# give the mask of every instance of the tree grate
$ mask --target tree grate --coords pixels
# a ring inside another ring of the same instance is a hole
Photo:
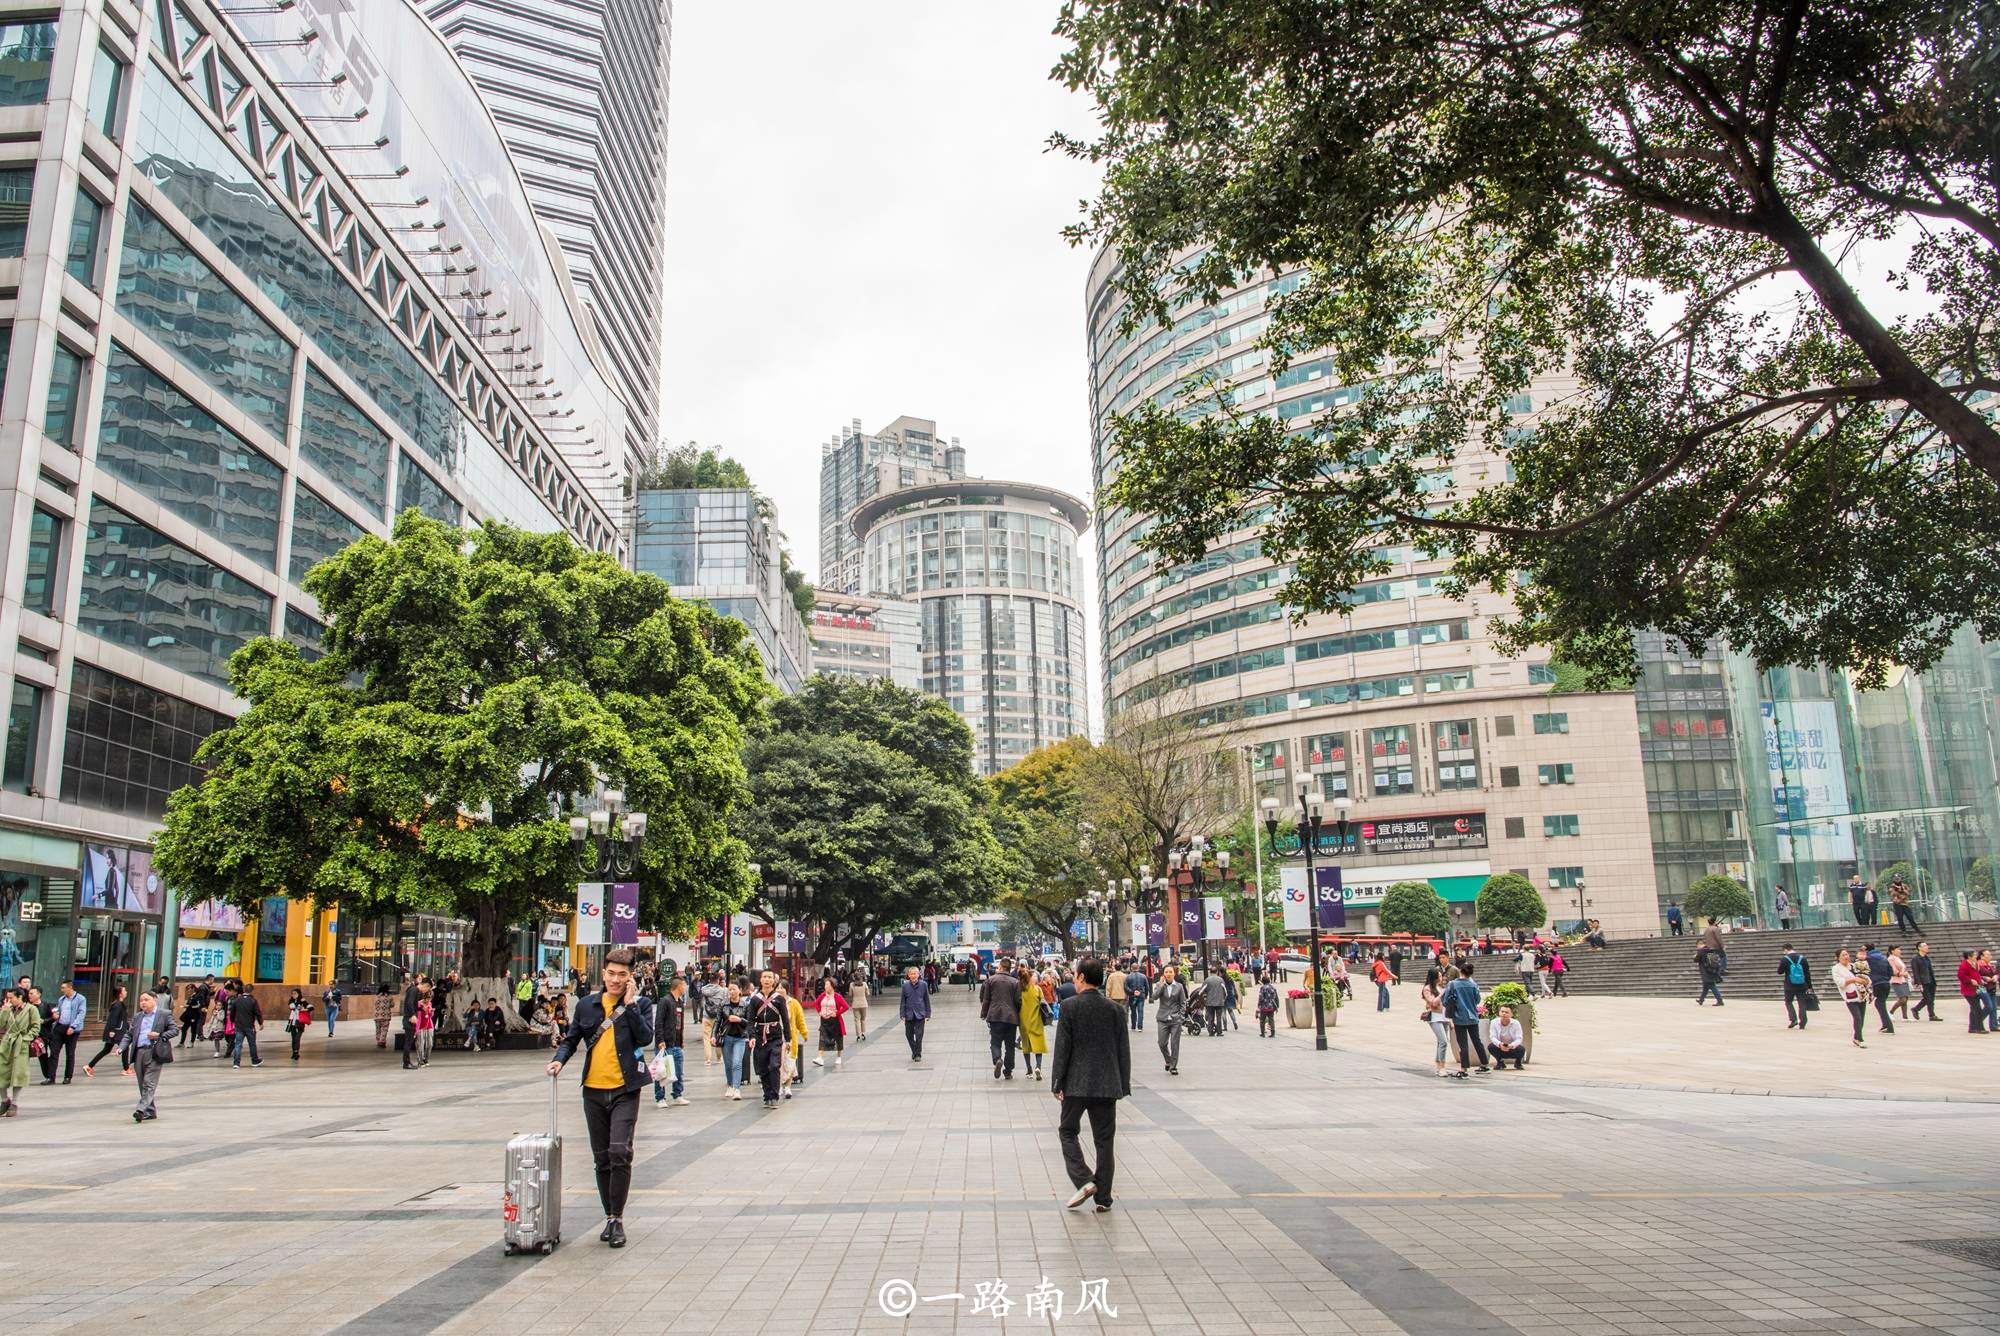
[[[2000,1237],[1912,1240],[1905,1241],[1907,1245],[1990,1268],[2000,1270]]]

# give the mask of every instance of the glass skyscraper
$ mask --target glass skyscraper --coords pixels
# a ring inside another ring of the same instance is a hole
[[[797,691],[811,671],[811,649],[804,620],[785,585],[775,519],[765,512],[755,491],[747,488],[643,489],[636,494],[633,538],[634,568],[657,576],[670,585],[675,596],[707,603],[720,613],[743,621],[750,629],[768,678],[787,694]]]

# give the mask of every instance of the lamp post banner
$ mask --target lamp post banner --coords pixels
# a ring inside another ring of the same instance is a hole
[[[739,958],[747,965],[749,961],[752,916],[746,913],[738,913],[730,916],[728,949],[732,959]]]
[[[1146,915],[1145,936],[1149,948],[1157,948],[1165,946],[1167,941],[1166,916],[1163,912],[1153,912]]]
[[[610,942],[613,946],[638,944],[639,884],[635,881],[610,883]]]
[[[1201,901],[1190,899],[1183,902],[1180,907],[1180,918],[1181,938],[1182,942],[1193,942],[1203,939],[1203,911]]]
[[[787,924],[788,928],[788,946],[790,953],[797,955],[806,954],[809,950],[809,925],[807,920],[789,920]]]
[[[725,921],[719,917],[704,921],[702,941],[703,955],[708,958],[721,958],[725,955],[727,926]]]
[[[1318,922],[1321,931],[1346,927],[1345,908],[1342,893],[1341,870],[1337,867],[1318,867],[1314,869],[1318,893]]]
[[[1135,944],[1149,938],[1148,927],[1149,915],[1136,912],[1130,916],[1131,941]]]
[[[1204,940],[1222,940],[1225,936],[1224,907],[1224,898],[1216,895],[1203,898]]]
[[[1311,925],[1311,912],[1304,868],[1287,866],[1280,869],[1280,877],[1284,923],[1287,932],[1307,932]]]
[[[579,946],[595,946],[604,944],[605,906],[605,882],[579,882],[576,906],[577,928],[575,944]]]

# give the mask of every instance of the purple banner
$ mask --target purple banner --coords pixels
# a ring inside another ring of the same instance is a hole
[[[1318,926],[1322,931],[1346,927],[1341,871],[1336,867],[1318,867],[1314,869],[1317,886],[1317,900]]]
[[[1179,909],[1180,925],[1180,940],[1184,943],[1197,942],[1203,939],[1203,903],[1198,899],[1189,898],[1182,901]]]
[[[1146,915],[1146,930],[1147,944],[1149,948],[1157,948],[1165,946],[1167,942],[1166,923],[1166,915],[1161,912],[1153,912]]]
[[[616,882],[609,885],[609,941],[612,946],[636,945],[638,941],[639,884],[635,882]]]
[[[726,939],[726,919],[712,918],[703,923],[702,950],[703,956],[709,958],[720,958],[724,956]]]
[[[808,923],[804,920],[792,920],[789,924],[788,949],[791,954],[801,955],[809,952],[809,932]]]

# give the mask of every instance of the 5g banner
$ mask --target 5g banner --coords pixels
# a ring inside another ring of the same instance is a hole
[[[638,945],[639,884],[635,882],[610,883],[610,945]]]
[[[578,884],[576,909],[577,921],[576,944],[580,946],[602,945],[605,940],[605,882],[582,882]]]

